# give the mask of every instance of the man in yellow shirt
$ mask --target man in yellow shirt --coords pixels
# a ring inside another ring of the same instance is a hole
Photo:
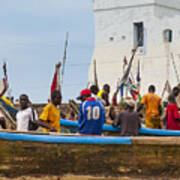
[[[40,116],[39,118],[39,122],[38,122],[40,126],[44,127],[44,131],[47,132],[53,131],[54,132],[60,132],[60,112],[57,106],[61,104],[62,97],[60,92],[56,90],[52,92],[51,97],[51,103],[50,103],[44,107],[43,111]]]
[[[162,112],[161,105],[161,98],[155,94],[155,87],[154,85],[150,85],[148,90],[149,92],[149,93],[144,95],[141,101],[141,103],[137,110],[139,112],[145,105],[146,111],[146,119],[145,121],[146,127],[150,128],[157,129],[161,128],[160,120],[161,110]]]
[[[102,100],[106,103],[102,105],[109,106],[110,105],[109,100],[110,86],[107,84],[106,83],[103,87],[103,89],[98,92],[97,96],[102,99]]]

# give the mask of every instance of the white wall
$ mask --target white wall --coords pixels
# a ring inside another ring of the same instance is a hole
[[[95,12],[97,10],[99,11],[103,9],[119,8],[121,7],[121,8],[129,6],[138,6],[142,5],[155,3],[155,1],[153,0],[94,0],[95,4],[94,2],[94,8]]]
[[[176,63],[180,73],[180,24],[180,10],[174,9],[170,9],[165,6],[153,5],[154,0],[137,0],[139,1],[131,0],[95,0],[94,9],[95,7],[95,30],[96,34],[95,41],[95,48],[92,60],[96,58],[97,64],[97,68],[98,78],[101,86],[105,83],[109,83],[115,91],[117,79],[121,77],[123,73],[122,70],[124,55],[129,59],[133,48],[134,36],[133,22],[144,22],[144,26],[147,31],[147,53],[144,55],[136,55],[132,71],[136,76],[137,66],[137,60],[140,59],[141,63],[142,89],[142,93],[147,92],[147,89],[150,84],[155,84],[158,90],[158,94],[161,95],[167,76],[167,54],[163,38],[163,30],[170,28],[173,30],[173,41],[170,46],[170,51],[174,52]],[[172,86],[177,84],[171,62],[169,70],[169,76]],[[93,75],[92,64],[89,71],[89,81],[93,83]],[[110,37],[114,37],[114,41],[110,41]],[[109,8],[105,10],[101,10],[104,8]],[[155,3],[160,3],[160,0],[159,1]],[[125,6],[127,8],[121,8]]]

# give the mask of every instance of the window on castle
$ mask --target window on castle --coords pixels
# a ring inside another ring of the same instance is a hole
[[[140,47],[143,47],[144,45],[144,27],[143,22],[138,22],[140,23],[134,23],[134,47],[138,47],[136,46]]]
[[[110,37],[109,39],[110,41],[114,41],[114,37]]]
[[[170,42],[168,43],[172,42],[173,37],[173,33],[172,30],[168,29],[166,29],[165,31],[164,29],[163,36],[164,42]]]

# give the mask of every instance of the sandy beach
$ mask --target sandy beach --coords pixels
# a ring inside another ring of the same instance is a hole
[[[163,177],[125,177],[127,176],[123,177],[102,177],[86,176],[82,176],[78,175],[80,176],[74,175],[67,175],[65,176],[53,176],[37,177],[25,176],[13,178],[0,177],[1,180],[43,180],[41,179],[46,180],[155,180],[153,179],[160,180],[167,180],[171,179],[172,180],[176,180],[180,179],[180,178]]]

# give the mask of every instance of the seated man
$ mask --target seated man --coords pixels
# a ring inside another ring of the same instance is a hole
[[[70,113],[69,120],[75,121],[73,120],[76,120],[76,116],[74,112],[73,111]]]
[[[105,122],[105,114],[104,109],[100,102],[96,101],[96,99],[92,97],[91,96],[91,92],[89,89],[85,89],[81,91],[80,95],[77,99],[81,100],[83,102],[80,104],[79,111],[79,120],[78,118],[79,126],[79,133],[82,134],[101,135],[102,133],[102,129],[103,125]]]
[[[133,101],[129,100],[128,102],[127,100],[127,110],[123,112],[120,112],[115,121],[114,122],[114,126],[116,126],[116,127],[120,125],[120,136],[137,136],[138,134],[138,132],[141,126],[140,118],[138,113],[136,112],[134,112],[134,108],[135,104]]]

